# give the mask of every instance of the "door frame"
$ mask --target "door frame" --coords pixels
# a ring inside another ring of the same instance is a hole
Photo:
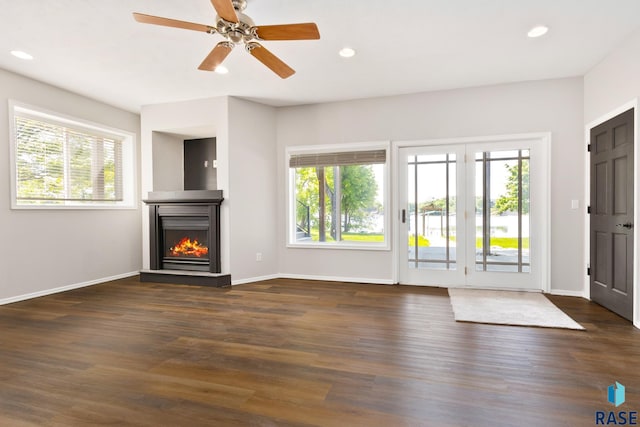
[[[470,137],[446,138],[416,140],[392,141],[392,181],[393,185],[392,206],[395,218],[392,229],[393,235],[393,283],[399,283],[400,274],[399,251],[405,249],[398,244],[399,240],[401,212],[398,195],[399,177],[398,166],[399,148],[445,145],[472,144],[487,144],[497,142],[519,141],[526,140],[536,140],[540,151],[539,156],[545,160],[541,174],[540,184],[542,188],[542,203],[539,204],[540,226],[538,258],[540,263],[540,270],[541,290],[545,293],[550,293],[550,243],[551,239],[550,214],[550,201],[551,195],[550,191],[551,147],[551,132],[537,132],[531,133],[482,136]]]
[[[634,98],[590,122],[586,124],[584,132],[586,145],[585,146],[585,181],[584,198],[585,202],[584,209],[584,257],[586,266],[584,276],[584,285],[583,296],[587,299],[591,300],[590,289],[590,278],[586,271],[590,266],[590,218],[586,208],[589,204],[591,187],[590,184],[590,156],[586,149],[590,143],[590,133],[591,129],[619,115],[632,108],[634,109],[634,186],[636,195],[640,186],[640,151],[638,144],[640,141],[640,127],[638,122],[640,118],[640,113],[639,108],[640,102],[640,98]],[[633,325],[640,330],[640,276],[640,252],[638,244],[640,233],[638,228],[640,216],[638,210],[640,206],[640,198],[634,194],[634,225],[638,225],[633,228],[634,245],[633,286],[634,291],[633,316]]]

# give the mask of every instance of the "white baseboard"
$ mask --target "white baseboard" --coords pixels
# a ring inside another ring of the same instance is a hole
[[[270,275],[255,277],[243,279],[233,280],[232,278],[232,286],[256,282],[269,280],[276,279],[280,278],[281,276],[277,274],[272,274],[274,275]]]
[[[276,274],[270,275],[236,280],[232,280],[232,286],[269,280],[282,278],[283,279],[313,280],[322,281],[348,282],[351,283],[360,283],[377,284],[392,285],[395,283],[390,279],[388,280],[356,278],[345,277],[327,276],[304,275],[292,274],[282,274]]]
[[[305,275],[293,274],[284,274],[282,273],[277,275],[280,278],[304,280],[332,281],[338,282],[361,283],[375,284],[392,285],[396,283],[391,279],[383,279],[361,278],[346,277],[328,276]]]
[[[73,284],[56,288],[49,289],[32,293],[20,295],[3,299],[0,299],[0,305],[4,305],[30,299],[44,296],[67,291],[80,288],[111,281],[134,276],[139,274],[139,270],[134,272],[131,272],[104,278],[97,279],[85,282]]]
[[[584,291],[567,290],[555,289],[551,289],[548,293],[552,295],[565,296],[578,297],[582,298],[586,298]]]

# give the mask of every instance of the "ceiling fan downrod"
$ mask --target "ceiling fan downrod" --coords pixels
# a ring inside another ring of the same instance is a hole
[[[247,5],[247,1],[245,0],[232,0],[232,2],[233,6],[236,11],[241,12],[245,10]]]

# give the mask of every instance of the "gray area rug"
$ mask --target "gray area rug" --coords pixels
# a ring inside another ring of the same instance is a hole
[[[499,291],[468,289],[458,289],[452,288],[448,290],[456,321],[496,324],[585,330],[584,328],[558,308],[541,293],[510,291]]]

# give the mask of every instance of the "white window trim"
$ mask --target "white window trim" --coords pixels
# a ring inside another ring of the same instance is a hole
[[[52,111],[10,99],[8,103],[9,119],[9,143],[10,157],[11,209],[18,210],[49,210],[53,209],[94,210],[137,209],[136,150],[136,137],[134,133]],[[37,116],[60,123],[97,131],[101,133],[115,135],[122,138],[123,198],[121,202],[110,203],[98,202],[76,202],[68,201],[63,204],[22,205],[17,203],[16,185],[17,181],[16,158],[16,140],[15,117],[16,110],[22,110],[33,116]]]
[[[301,146],[285,147],[285,182],[287,211],[286,220],[286,248],[320,249],[361,250],[382,251],[390,251],[392,235],[391,230],[391,211],[390,184],[391,173],[390,169],[391,161],[391,146],[390,141],[374,141],[370,142]],[[383,199],[384,207],[384,243],[345,243],[344,241],[336,243],[332,242],[309,242],[303,243],[294,241],[295,231],[295,201],[291,198],[295,191],[295,173],[289,166],[289,161],[292,155],[319,153],[333,153],[353,151],[365,151],[383,148],[386,152],[386,160],[384,164],[384,195]]]

